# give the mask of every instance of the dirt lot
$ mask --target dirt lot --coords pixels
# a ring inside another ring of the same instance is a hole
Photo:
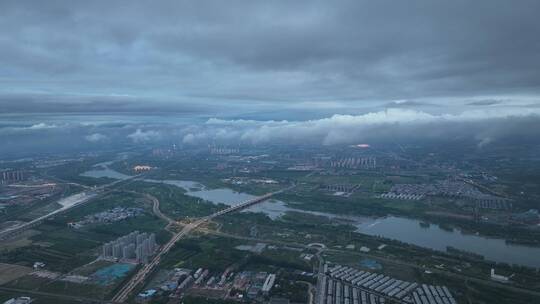
[[[7,264],[0,263],[0,285],[2,285],[8,282],[21,277],[27,274],[33,270],[31,268],[17,265]]]

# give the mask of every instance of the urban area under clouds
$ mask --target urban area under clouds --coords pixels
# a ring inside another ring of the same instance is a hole
[[[0,304],[132,303],[207,304],[457,304],[540,303],[540,2],[531,0],[379,1],[239,1],[148,1],[0,0]]]

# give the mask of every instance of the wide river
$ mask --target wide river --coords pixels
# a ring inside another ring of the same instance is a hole
[[[482,255],[488,260],[505,263],[522,265],[536,268],[540,268],[540,248],[506,243],[503,239],[491,238],[463,233],[456,229],[452,231],[445,230],[436,225],[420,225],[420,220],[391,216],[379,218],[350,216],[319,212],[306,211],[289,207],[285,202],[272,199],[248,208],[242,212],[262,212],[274,220],[278,219],[288,211],[295,211],[333,218],[343,219],[357,227],[357,232],[396,240],[444,252],[448,246]],[[201,184],[193,181],[167,180],[160,181],[147,179],[146,182],[165,183],[185,189],[188,195],[196,197],[215,203],[221,203],[231,205],[253,198],[253,195],[237,192],[229,188],[207,189]],[[117,179],[124,179],[130,176],[115,171],[107,167],[107,164],[102,164],[82,174],[85,176],[96,177],[107,177]]]

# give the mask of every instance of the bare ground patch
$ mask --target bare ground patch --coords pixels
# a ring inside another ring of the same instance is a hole
[[[32,268],[18,265],[0,263],[0,285],[2,285],[6,283],[19,278],[33,271]]]

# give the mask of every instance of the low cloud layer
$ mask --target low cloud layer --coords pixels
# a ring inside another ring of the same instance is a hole
[[[136,143],[143,143],[155,141],[160,140],[161,136],[160,132],[152,130],[142,131],[144,130],[138,129],[136,131],[128,135],[127,137]]]
[[[491,107],[464,111],[454,114],[436,114],[405,108],[393,108],[356,115],[347,115],[337,114],[324,118],[299,121],[284,120],[221,119],[194,120],[188,117],[171,119],[155,123],[155,116],[139,116],[135,119],[131,116],[84,116],[84,122],[80,116],[71,117],[48,115],[40,115],[33,118],[35,122],[20,122],[29,119],[24,115],[19,117],[13,116],[0,123],[0,135],[3,140],[0,151],[3,155],[12,154],[20,157],[22,151],[32,152],[68,150],[72,151],[123,148],[132,146],[143,147],[155,147],[174,144],[180,147],[205,146],[209,144],[232,145],[255,145],[262,146],[268,144],[291,145],[346,145],[364,142],[373,143],[404,143],[417,141],[430,142],[452,142],[467,141],[482,149],[495,143],[508,142],[537,143],[540,126],[540,108],[530,108],[522,109]]]
[[[85,139],[90,142],[95,143],[103,142],[107,141],[108,137],[102,134],[98,133],[92,133],[94,134],[90,134],[86,136],[85,135]]]
[[[289,143],[310,143],[326,145],[355,143],[359,141],[372,140],[396,140],[412,138],[419,139],[436,139],[444,136],[469,138],[477,140],[484,145],[499,137],[515,132],[527,133],[531,130],[519,130],[524,122],[540,122],[540,109],[518,110],[506,109],[465,111],[459,114],[442,114],[436,115],[414,110],[400,109],[389,109],[389,110],[358,115],[334,115],[328,118],[304,121],[267,121],[210,119],[204,125],[196,127],[184,135],[183,142],[189,144],[199,143],[208,141],[235,142],[257,144],[274,142]],[[508,124],[513,125],[507,127],[507,132],[503,131],[503,126]]]

